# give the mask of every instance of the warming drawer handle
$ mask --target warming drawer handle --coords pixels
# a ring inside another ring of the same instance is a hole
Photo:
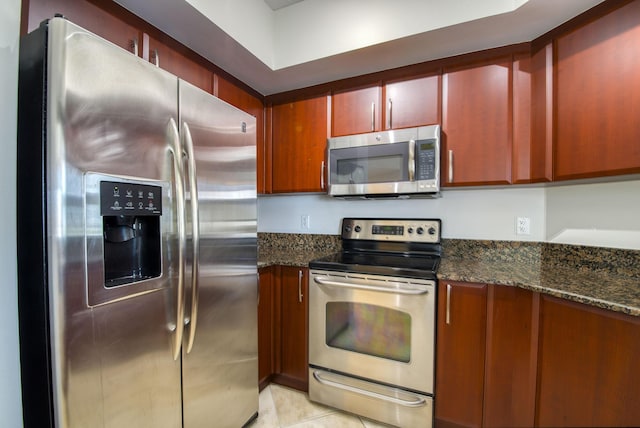
[[[319,371],[314,371],[313,374],[314,378],[320,383],[329,386],[377,399],[408,407],[420,407],[426,405],[426,399],[416,395],[415,400],[409,401],[362,389],[335,381],[327,379],[322,377]],[[395,391],[393,388],[389,388],[390,392]],[[403,392],[408,394],[405,390]]]
[[[423,289],[404,288],[404,284],[390,282],[388,283],[396,286],[397,288],[377,287],[379,286],[359,284],[332,280],[325,277],[321,277],[315,276],[314,280],[317,284],[321,285],[339,287],[375,291],[397,294],[412,295],[428,294],[429,290],[425,288]]]

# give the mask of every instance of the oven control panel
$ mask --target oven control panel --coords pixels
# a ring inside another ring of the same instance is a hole
[[[342,222],[342,239],[351,239],[386,241],[417,242],[424,243],[440,243],[441,235],[441,219],[380,219],[344,218]]]

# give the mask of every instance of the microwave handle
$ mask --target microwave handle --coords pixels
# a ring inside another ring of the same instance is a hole
[[[408,151],[409,149],[408,163],[408,180],[412,183],[415,179],[415,173],[416,159],[415,155],[416,143],[414,139],[409,140],[409,144]]]

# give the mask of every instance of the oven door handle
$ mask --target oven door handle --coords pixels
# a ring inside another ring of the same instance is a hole
[[[421,288],[407,288],[401,283],[388,282],[396,286],[395,288],[361,284],[330,280],[326,277],[316,276],[313,281],[320,285],[321,285],[345,288],[359,289],[363,290],[383,292],[396,294],[415,295],[428,294],[429,290],[428,286]]]
[[[403,393],[414,397],[414,399],[409,401],[372,391],[366,390],[349,385],[341,383],[337,381],[324,378],[319,371],[313,371],[313,376],[319,383],[358,394],[381,400],[408,407],[420,407],[426,405],[426,399],[422,397],[408,393],[407,391],[402,391]],[[397,390],[395,388],[387,387],[391,395]],[[378,384],[379,389],[383,387]]]

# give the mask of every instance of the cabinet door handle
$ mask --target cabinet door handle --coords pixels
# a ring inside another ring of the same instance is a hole
[[[393,99],[389,98],[388,103],[388,128],[391,129],[393,128],[392,123],[392,109],[393,105],[392,100]]]
[[[371,105],[371,131],[375,131],[375,102],[372,102]]]
[[[446,297],[446,310],[445,321],[447,325],[451,324],[450,308],[451,300],[451,294],[452,286],[449,284],[447,284]]]
[[[301,270],[299,270],[298,275],[298,297],[299,303],[302,303],[303,299],[302,287],[302,283],[303,271]]]
[[[320,178],[321,190],[325,190],[325,161],[323,160],[321,164],[321,174]]]
[[[448,181],[449,183],[453,183],[453,150],[448,150]]]
[[[131,40],[130,41],[129,47],[131,52],[136,56],[138,56],[138,40],[135,38]]]

